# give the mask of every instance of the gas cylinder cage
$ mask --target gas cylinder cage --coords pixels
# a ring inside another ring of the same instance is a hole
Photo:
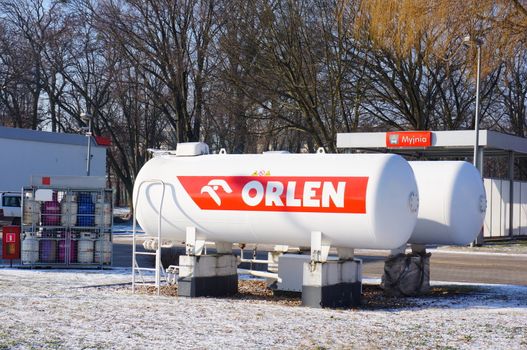
[[[21,264],[32,267],[42,266],[78,268],[83,267],[93,267],[104,268],[112,265],[112,236],[113,224],[112,189],[84,189],[44,188],[52,191],[52,199],[45,201],[37,201],[36,191],[39,187],[23,188],[22,204],[21,237]]]

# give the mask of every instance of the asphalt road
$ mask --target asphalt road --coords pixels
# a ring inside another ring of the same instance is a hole
[[[432,251],[431,262],[431,280],[436,281],[481,283],[527,285],[527,254],[517,254],[441,251]],[[386,252],[361,250],[357,257],[363,259],[363,277],[378,278],[382,277]],[[132,249],[131,238],[117,237],[114,242],[113,253],[113,267],[131,267],[132,257]],[[164,250],[164,256],[168,256],[169,264],[164,257],[164,265],[171,264],[177,264],[177,254],[184,254],[184,247]],[[138,256],[140,267],[152,267],[154,263],[154,256]],[[259,251],[258,259],[266,259],[268,254],[264,251]],[[143,250],[142,244],[137,244],[138,252]],[[255,268],[265,268],[264,264]],[[9,262],[0,260],[5,264]]]
[[[462,282],[479,283],[502,284],[527,285],[527,254],[479,253],[471,253],[459,252],[461,253],[432,251],[431,260],[431,280],[436,281]],[[384,256],[380,254],[360,255],[363,260],[363,275],[367,277],[381,277],[383,270]]]
[[[439,281],[481,283],[527,285],[527,254],[480,253],[464,252],[451,252],[433,251],[431,258],[431,280]],[[364,277],[378,278],[382,275],[386,253],[373,251],[369,252],[362,250],[357,257],[363,259],[363,273]],[[117,239],[114,243],[114,251],[113,262],[115,267],[131,267],[132,246],[130,242],[122,239]],[[150,256],[140,256],[139,265],[144,266],[153,266],[154,259]],[[264,259],[268,256],[263,251],[259,253],[258,258]],[[175,249],[177,253],[184,253],[183,247]],[[137,245],[137,249],[142,250],[142,245]]]

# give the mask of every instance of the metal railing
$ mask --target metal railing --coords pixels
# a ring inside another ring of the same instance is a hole
[[[160,295],[161,273],[167,277],[161,261],[161,235],[162,215],[162,211],[165,193],[166,184],[161,180],[153,179],[151,180],[143,180],[138,186],[136,196],[133,205],[133,225],[132,229],[133,245],[132,274],[132,292],[135,293],[136,281],[136,272],[141,277],[142,285],[149,285],[150,283],[146,282],[142,271],[155,271],[155,280],[154,284],[157,290],[157,295]],[[148,252],[138,252],[136,248],[137,238],[137,226],[136,213],[139,196],[142,186],[147,183],[154,184],[160,184],[162,187],[162,191],[159,206],[158,224],[157,231],[157,237],[149,237],[157,240],[156,253]],[[137,261],[137,255],[155,255],[155,268],[148,268],[140,267]]]

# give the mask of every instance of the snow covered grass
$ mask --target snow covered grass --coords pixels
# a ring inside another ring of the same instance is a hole
[[[55,349],[99,349],[238,348],[249,349],[272,348],[358,348],[365,349],[404,348],[408,349],[451,348],[459,349],[474,348],[513,349],[527,348],[527,287],[459,285],[439,285],[433,295],[420,298],[405,298],[400,305],[386,308],[369,307],[349,310],[322,310],[280,304],[260,299],[242,298],[217,299],[209,298],[190,299],[167,296],[155,296],[143,293],[131,294],[130,271],[126,269],[104,271],[0,269],[0,349],[50,348]]]

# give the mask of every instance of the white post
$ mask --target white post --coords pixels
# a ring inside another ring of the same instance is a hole
[[[482,176],[481,168],[480,170],[478,159],[479,154],[478,150],[479,144],[479,108],[480,86],[480,80],[481,58],[481,43],[478,41],[476,41],[477,49],[477,67],[476,86],[476,90],[475,123],[475,137],[474,150],[473,163],[475,167],[479,170]]]
[[[85,113],[81,113],[80,118],[84,121],[88,120],[88,130],[87,130],[85,135],[87,138],[87,151],[86,170],[86,175],[90,177],[91,157],[91,147],[92,125],[92,116],[89,114]]]

